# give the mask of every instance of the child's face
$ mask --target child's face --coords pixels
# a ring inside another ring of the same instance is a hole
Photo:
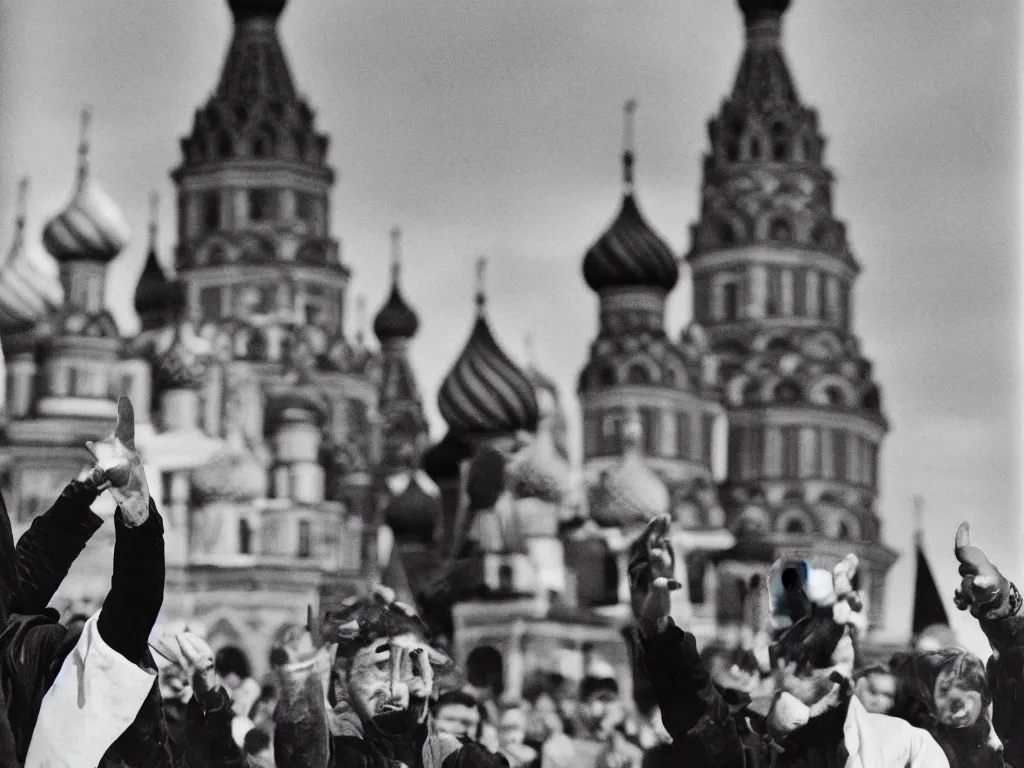
[[[886,714],[891,710],[895,702],[896,684],[894,676],[880,672],[872,672],[859,679],[856,686],[856,693],[866,710],[871,713]]]
[[[954,668],[950,666],[941,671],[937,677],[933,694],[938,719],[944,724],[953,728],[965,728],[974,725],[980,716],[982,709],[982,696],[980,692],[963,687]]]

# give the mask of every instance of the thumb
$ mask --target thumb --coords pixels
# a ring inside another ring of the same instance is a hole
[[[652,591],[653,590],[668,592],[677,590],[681,588],[681,584],[677,580],[660,577],[653,580],[651,584]]]
[[[970,547],[970,524],[965,521],[961,523],[956,532],[955,541],[955,552],[958,559],[959,560],[964,549]]]

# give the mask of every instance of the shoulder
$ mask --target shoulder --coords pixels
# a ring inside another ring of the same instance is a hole
[[[490,752],[480,745],[475,743],[464,744],[455,752],[447,757],[442,764],[442,768],[508,768],[508,761],[502,756]]]

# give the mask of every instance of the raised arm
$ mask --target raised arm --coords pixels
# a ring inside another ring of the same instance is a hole
[[[664,726],[673,739],[673,752],[681,765],[700,765],[709,768],[743,768],[745,762],[742,743],[728,707],[716,689],[700,657],[694,636],[675,625],[670,615],[670,593],[681,586],[673,580],[674,554],[667,534],[669,521],[666,517],[653,520],[630,549],[629,574],[633,609],[637,624],[634,644],[639,653],[639,663],[645,671],[659,705]]]
[[[17,586],[12,602],[12,612],[29,615],[40,613],[45,609],[67,575],[71,567],[90,539],[102,525],[102,520],[89,509],[98,496],[104,479],[102,470],[97,470],[83,481],[72,480],[48,511],[34,519],[29,528],[17,542]]]
[[[1024,765],[1024,731],[1020,728],[1024,720],[1024,602],[1017,587],[1004,577],[981,549],[970,544],[970,527],[965,521],[956,533],[955,554],[960,564],[961,585],[955,595],[955,603],[960,610],[969,610],[978,620],[989,641],[993,654],[988,663],[989,684],[993,699],[993,724],[1004,745],[1004,758],[1006,763],[1013,766]]]

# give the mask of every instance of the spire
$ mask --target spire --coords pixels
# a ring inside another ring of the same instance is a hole
[[[356,297],[356,339],[359,346],[363,345],[365,337],[366,313],[366,298],[363,294]]]
[[[400,227],[396,226],[390,230],[391,244],[391,259],[392,285],[397,288],[399,284],[401,269],[401,231]]]
[[[229,7],[237,24],[255,19],[262,19],[275,22],[284,10],[287,4],[287,0],[228,0]]]
[[[155,255],[158,251],[158,229],[159,207],[159,193],[154,191],[150,193],[149,200],[150,208],[148,252]]]
[[[949,618],[925,552],[923,540],[924,512],[924,499],[918,495],[914,500],[916,567],[912,627],[912,634],[916,636],[929,627],[936,625],[949,626]]]
[[[24,177],[19,181],[18,188],[16,216],[15,226],[18,233],[23,232],[27,214],[27,205],[29,186],[29,177]]]
[[[89,134],[91,123],[91,109],[87,107],[81,111],[80,126],[80,139],[78,147],[78,164],[77,169],[79,186],[83,185],[88,178],[89,170],[89,153],[90,147],[89,138]]]
[[[527,367],[531,369],[536,369],[537,366],[535,344],[535,339],[532,333],[528,332],[524,338],[524,348],[526,356]]]
[[[744,17],[746,26],[748,47],[775,47],[780,43],[782,17],[790,5],[790,0],[739,0],[739,5]]]
[[[632,98],[626,101],[624,108],[624,129],[622,163],[623,167],[624,196],[633,194],[634,180],[635,148],[635,114],[638,104],[636,99]]]
[[[485,282],[487,262],[487,257],[481,256],[476,260],[477,288],[475,301],[477,306],[477,311],[478,317],[484,317],[486,308],[486,291]]]

